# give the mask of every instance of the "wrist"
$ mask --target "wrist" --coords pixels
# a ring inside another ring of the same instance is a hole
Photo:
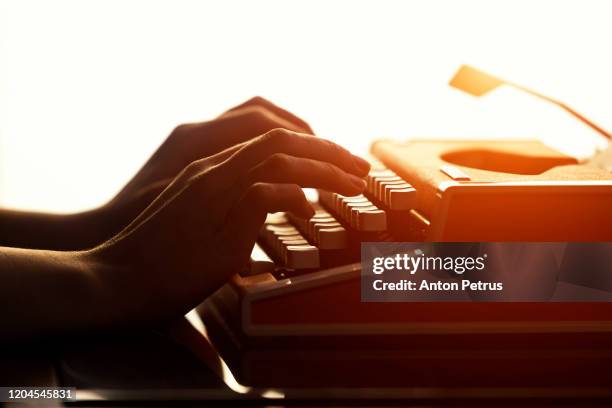
[[[0,340],[4,338],[8,340],[33,337],[40,335],[60,335],[104,327],[109,323],[106,307],[109,303],[108,293],[98,275],[95,266],[84,252],[37,250],[14,248],[0,248],[0,268],[3,272],[3,280],[0,289],[0,320],[4,322],[0,330]]]
[[[79,252],[77,256],[83,267],[95,283],[97,303],[100,307],[94,311],[104,324],[113,327],[130,324],[136,324],[148,321],[147,309],[151,302],[152,297],[147,289],[148,282],[137,274],[136,268],[130,255],[133,251],[129,247],[129,240],[118,238],[114,238],[90,250]]]
[[[0,210],[0,246],[23,248],[69,251],[80,250],[94,247],[110,237],[118,230],[116,226],[117,222],[113,209],[107,206],[81,213],[67,214],[53,214],[7,210]]]
[[[56,252],[63,260],[64,268],[69,271],[66,276],[63,292],[59,294],[68,298],[71,306],[75,308],[74,312],[67,312],[66,316],[72,316],[74,329],[95,329],[108,327],[112,325],[117,316],[113,312],[113,292],[105,278],[106,266],[92,254],[92,250],[83,250],[81,251]]]

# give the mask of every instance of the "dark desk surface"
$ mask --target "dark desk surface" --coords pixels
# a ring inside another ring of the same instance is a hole
[[[191,323],[186,320],[178,323],[164,332],[146,330],[103,336],[96,335],[52,345],[30,346],[20,350],[2,350],[0,383],[15,386],[72,386],[77,388],[80,401],[71,405],[164,405],[164,401],[176,405],[178,401],[191,405],[277,405],[383,405],[387,404],[458,405],[538,405],[548,402],[562,402],[572,405],[588,402],[594,405],[609,403],[612,396],[612,349],[595,351],[583,350],[549,354],[530,365],[524,353],[516,356],[525,366],[525,377],[549,376],[541,379],[532,387],[526,387],[520,379],[501,386],[495,379],[503,368],[498,362],[516,359],[513,355],[482,355],[430,354],[408,356],[395,364],[394,375],[403,376],[403,380],[387,388],[376,372],[347,361],[347,354],[329,354],[331,359],[350,368],[345,374],[372,381],[370,386],[358,385],[359,381],[343,381],[323,388],[319,379],[310,377],[319,364],[301,352],[302,358],[285,353],[272,356],[277,368],[279,358],[287,363],[280,376],[295,376],[300,386],[282,387],[240,385],[203,334],[200,322],[191,316]],[[461,381],[462,366],[467,374],[477,372],[482,378],[477,381]],[[375,350],[372,355],[355,357],[357,362],[376,358]],[[444,365],[454,367],[455,373],[444,371]],[[325,378],[325,367],[320,367],[321,378]],[[549,363],[549,368],[542,370],[542,361]],[[427,366],[435,366],[436,370],[426,370]],[[475,372],[469,365],[478,366]]]

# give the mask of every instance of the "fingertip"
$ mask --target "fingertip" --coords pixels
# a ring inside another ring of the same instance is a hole
[[[303,125],[306,131],[306,133],[312,136],[316,136],[315,132],[309,124],[305,122],[303,122]]]
[[[307,201],[305,201],[304,206],[304,211],[305,219],[309,219],[313,217],[315,215],[315,211],[311,204]]]
[[[357,174],[364,176],[368,174],[370,170],[370,163],[366,160],[358,156],[354,155],[352,155],[353,163],[357,171]]]
[[[349,178],[349,182],[351,187],[350,191],[346,192],[348,193],[343,195],[353,196],[358,195],[364,192],[366,188],[367,184],[366,181],[361,178],[354,176],[350,175]]]
[[[315,215],[315,211],[310,204],[306,201],[304,201],[302,205],[297,209],[295,210],[294,215],[295,215],[306,220],[310,219]]]

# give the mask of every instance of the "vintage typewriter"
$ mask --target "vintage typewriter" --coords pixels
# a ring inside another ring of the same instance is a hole
[[[307,221],[282,212],[270,215],[262,229],[249,266],[200,306],[199,310],[212,338],[222,338],[218,343],[225,346],[232,343],[234,351],[267,346],[312,347],[338,348],[386,344],[432,347],[436,344],[470,344],[472,348],[491,341],[491,336],[503,335],[504,342],[515,342],[517,333],[527,332],[545,338],[551,333],[606,333],[612,331],[612,303],[505,303],[453,302],[367,303],[360,300],[360,246],[362,242],[381,241],[436,242],[519,241],[610,241],[612,237],[612,174],[601,168],[558,152],[537,141],[470,141],[412,140],[405,142],[381,140],[371,144],[372,167],[364,194],[353,198],[319,190],[315,216]],[[454,85],[479,91],[497,84],[488,77],[473,79],[482,73],[464,66],[454,79]],[[593,344],[602,339],[598,337],[588,340]]]

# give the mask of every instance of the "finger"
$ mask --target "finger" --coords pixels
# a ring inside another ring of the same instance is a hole
[[[242,118],[246,117],[251,124],[254,124],[261,128],[263,126],[269,126],[275,124],[272,128],[281,127],[303,133],[308,132],[308,128],[302,126],[285,118],[280,116],[264,107],[252,105],[254,106],[246,106],[240,109],[232,110],[227,112],[218,118],[216,121],[221,121],[239,117]],[[272,129],[267,127],[266,131]]]
[[[316,138],[282,129],[275,129],[259,137],[244,145],[231,156],[221,166],[223,170],[220,174],[226,178],[235,179],[248,172],[254,167],[272,155],[280,153],[297,157],[307,158],[330,163],[349,173],[363,177],[369,172],[370,166],[366,160],[352,154],[345,149],[334,143],[324,139]]]
[[[280,153],[271,156],[260,164],[254,167],[245,178],[242,185],[246,187],[259,182],[272,183],[287,183],[296,184],[302,187],[318,188],[348,196],[358,195],[364,191],[366,184],[363,179],[348,173],[330,163],[304,158],[295,157]]]
[[[191,161],[219,152],[236,145],[253,139],[276,128],[284,128],[296,132],[302,133],[307,131],[263,109],[255,107],[250,107],[235,112],[213,121],[187,125],[183,125],[184,132],[182,132],[183,138],[190,138],[187,143],[190,147],[187,155]],[[223,135],[212,139],[204,136],[208,134]]]
[[[311,128],[307,122],[290,112],[276,105],[270,101],[264,98],[259,96],[255,96],[247,101],[229,110],[228,112],[234,111],[245,107],[252,106],[259,106],[267,109],[279,117],[284,119],[289,122],[303,129],[307,133],[314,134]]]
[[[185,180],[206,173],[206,187],[210,193],[220,195],[218,202],[222,202],[228,208],[251,184],[259,182],[291,183],[333,191],[350,196],[363,192],[363,180],[353,176],[363,177],[369,172],[369,165],[366,161],[352,154],[339,146],[326,140],[281,130],[273,133],[283,136],[281,138],[271,135],[256,141],[246,142],[230,148],[211,157],[193,162],[183,170],[178,179]],[[156,201],[162,202],[176,195],[181,189],[181,183],[172,183]],[[305,144],[309,146],[305,151],[300,151],[299,144]],[[281,141],[285,136],[289,137],[285,143]],[[309,160],[292,161],[300,158]],[[156,210],[155,205],[149,210]]]
[[[280,153],[271,156],[256,166],[237,182],[233,183],[224,183],[225,189],[220,199],[228,208],[254,184],[261,183],[295,184],[307,188],[316,188],[339,193],[345,196],[353,196],[363,193],[367,183],[361,178],[346,172],[332,164],[311,159],[295,157]]]
[[[257,238],[258,233],[266,218],[266,214],[282,211],[288,211],[307,219],[314,215],[314,211],[308,202],[301,188],[294,184],[280,184],[258,183],[251,186],[231,209],[226,218],[225,228],[222,233],[226,242],[233,247],[234,253],[244,256],[248,256]]]

